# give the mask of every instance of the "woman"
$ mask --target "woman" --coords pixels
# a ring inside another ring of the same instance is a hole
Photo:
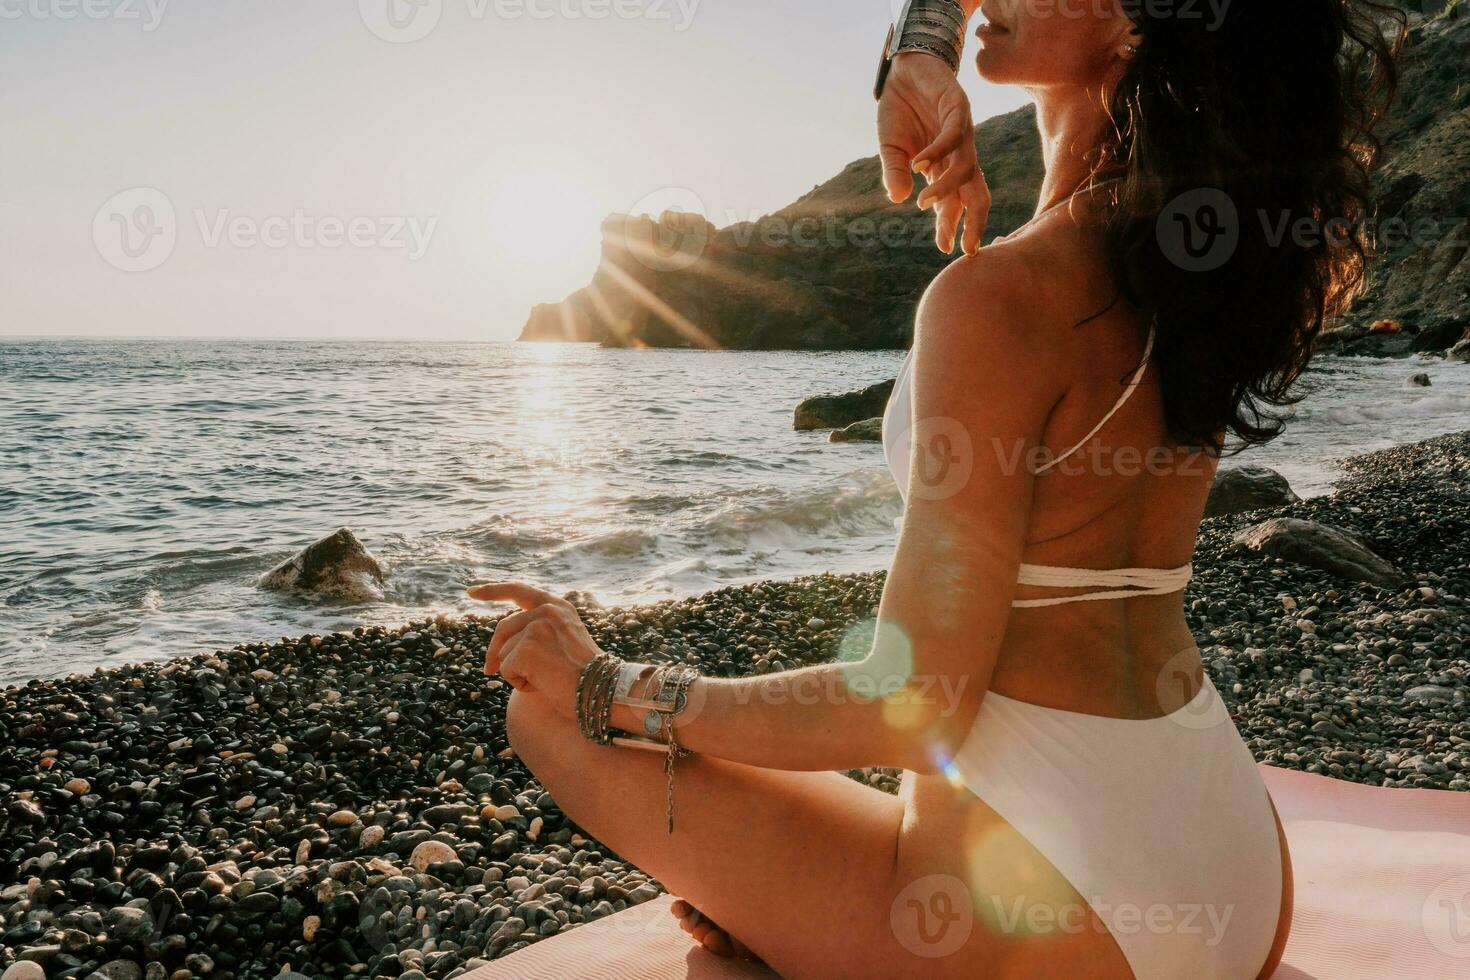
[[[886,183],[895,202],[910,194],[910,165],[934,178],[918,203],[936,208],[940,247],[951,247],[966,210],[965,251],[929,287],[918,313],[914,346],[889,407],[884,444],[907,506],[866,660],[739,680],[650,677],[598,650],[567,602],[520,583],[478,586],[471,595],[522,606],[499,625],[485,665],[515,685],[507,721],[515,749],[575,822],[685,898],[674,906],[689,930],[717,952],[748,951],[786,977],[1269,977],[1290,930],[1291,862],[1256,766],[1205,673],[1186,623],[1181,592],[1217,459],[1225,444],[1265,441],[1324,321],[1340,311],[1363,277],[1359,237],[1272,236],[1302,218],[1357,220],[1366,208],[1374,100],[1392,90],[1391,52],[1370,17],[1384,12],[1349,0],[1236,0],[1218,17],[1186,18],[1183,4],[985,4],[978,69],[991,82],[1024,85],[1035,97],[1047,168],[1036,218],[1007,238],[978,249],[988,195],[974,158],[968,103],[943,60],[913,51],[895,59],[879,109]],[[664,756],[600,744],[613,730],[650,732],[692,753],[667,772]],[[898,799],[834,772],[869,765],[907,770]],[[674,692],[659,711],[645,710],[664,688]]]

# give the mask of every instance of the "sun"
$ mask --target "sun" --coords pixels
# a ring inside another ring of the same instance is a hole
[[[586,266],[590,258],[595,261],[600,242],[600,227],[604,212],[592,192],[576,178],[554,171],[535,171],[509,177],[495,188],[490,203],[488,216],[490,241],[503,259],[549,271]]]

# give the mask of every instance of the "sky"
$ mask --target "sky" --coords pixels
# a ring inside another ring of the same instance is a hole
[[[515,338],[533,303],[555,301],[587,282],[598,263],[598,226],[604,214],[659,210],[670,200],[699,202],[718,226],[775,211],[875,148],[871,80],[894,0],[0,0],[0,313],[0,334],[15,336],[143,336],[504,340]],[[1025,94],[982,84],[968,59],[962,74],[979,120],[1024,104]]]

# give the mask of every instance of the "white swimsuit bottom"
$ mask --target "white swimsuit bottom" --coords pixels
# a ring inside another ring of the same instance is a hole
[[[1147,720],[1117,719],[1047,708],[988,693],[953,766],[961,782],[1045,855],[1107,926],[1138,980],[1253,980],[1266,963],[1278,926],[1282,882],[1279,837],[1265,786],[1217,691],[1207,678],[1194,700],[1170,715]],[[1025,928],[1012,909],[979,910],[1003,928]],[[1060,910],[1055,927],[1064,928],[1086,922],[1081,910]]]
[[[1278,927],[1282,886],[1280,843],[1270,800],[1255,764],[1209,677],[1189,703],[1167,716],[1145,720],[1116,719],[1038,706],[988,692],[950,773],[1036,847],[1072,885],[1110,931],[1138,980],[1254,980],[1266,962]],[[1084,569],[1022,564],[1018,581],[1028,585],[1099,590],[1055,598],[1014,601],[1018,608],[1179,592],[1190,579],[1191,569]],[[909,359],[901,370],[883,420],[883,443],[888,465],[902,492],[908,484],[912,419]],[[1042,470],[1052,468],[1083,447],[1125,403],[1143,378],[1155,340],[1152,328],[1141,362],[1115,406],[1085,438]],[[996,928],[1028,928],[1014,917],[1019,909],[976,909]],[[1055,928],[1086,924],[1085,910],[1059,910]]]

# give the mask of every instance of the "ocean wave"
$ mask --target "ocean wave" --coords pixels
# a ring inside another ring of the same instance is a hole
[[[796,543],[793,538],[869,533],[880,530],[889,531],[902,503],[896,487],[885,469],[853,472],[839,481],[791,490],[770,486],[739,494],[704,522],[691,536],[724,543],[733,542],[781,547]]]
[[[659,538],[658,534],[650,530],[627,528],[591,535],[580,540],[568,542],[555,549],[553,553],[565,557],[573,557],[587,555],[605,558],[622,559],[642,554],[656,548]]]

